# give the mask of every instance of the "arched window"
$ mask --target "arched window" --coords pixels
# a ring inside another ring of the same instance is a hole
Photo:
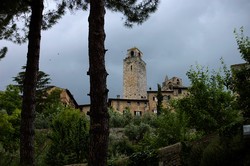
[[[134,55],[134,51],[131,51],[130,54],[132,58]]]
[[[180,85],[180,81],[181,80],[177,79],[177,85]]]

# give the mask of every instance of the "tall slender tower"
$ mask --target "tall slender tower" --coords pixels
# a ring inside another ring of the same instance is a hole
[[[127,56],[123,61],[123,98],[128,99],[146,99],[147,97],[146,68],[146,64],[141,58],[143,54],[138,48],[134,47],[135,48],[128,49],[127,52]]]

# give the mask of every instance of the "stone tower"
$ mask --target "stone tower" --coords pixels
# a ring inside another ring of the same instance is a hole
[[[146,63],[142,60],[142,56],[143,54],[138,48],[134,47],[135,48],[128,49],[126,58],[123,61],[123,98],[126,99],[146,99],[147,97],[147,92],[146,73]]]

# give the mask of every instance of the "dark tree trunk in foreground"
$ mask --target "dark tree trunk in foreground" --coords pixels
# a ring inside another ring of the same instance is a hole
[[[27,166],[34,165],[34,130],[35,108],[35,94],[36,90],[37,76],[39,68],[40,41],[41,37],[42,12],[43,10],[43,0],[31,0],[31,8],[32,10],[30,23],[29,27],[28,42],[28,47],[27,60],[25,78],[23,88],[23,99],[21,117],[21,125],[20,132],[21,130],[20,143],[20,165]]]
[[[108,92],[106,83],[107,73],[105,67],[105,52],[104,43],[105,39],[104,24],[105,9],[104,4],[104,0],[90,0],[90,14],[88,19],[89,21],[89,70],[88,74],[90,75],[90,99],[91,103],[90,112],[90,133],[89,156],[89,162],[88,160],[90,166],[103,166],[107,165],[107,159],[108,141],[109,131],[108,120],[109,122],[107,107],[107,97]]]

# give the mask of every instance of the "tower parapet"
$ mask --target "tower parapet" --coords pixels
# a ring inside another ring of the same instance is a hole
[[[127,58],[133,58],[134,57],[141,58],[143,54],[138,48],[134,47],[127,50]]]

